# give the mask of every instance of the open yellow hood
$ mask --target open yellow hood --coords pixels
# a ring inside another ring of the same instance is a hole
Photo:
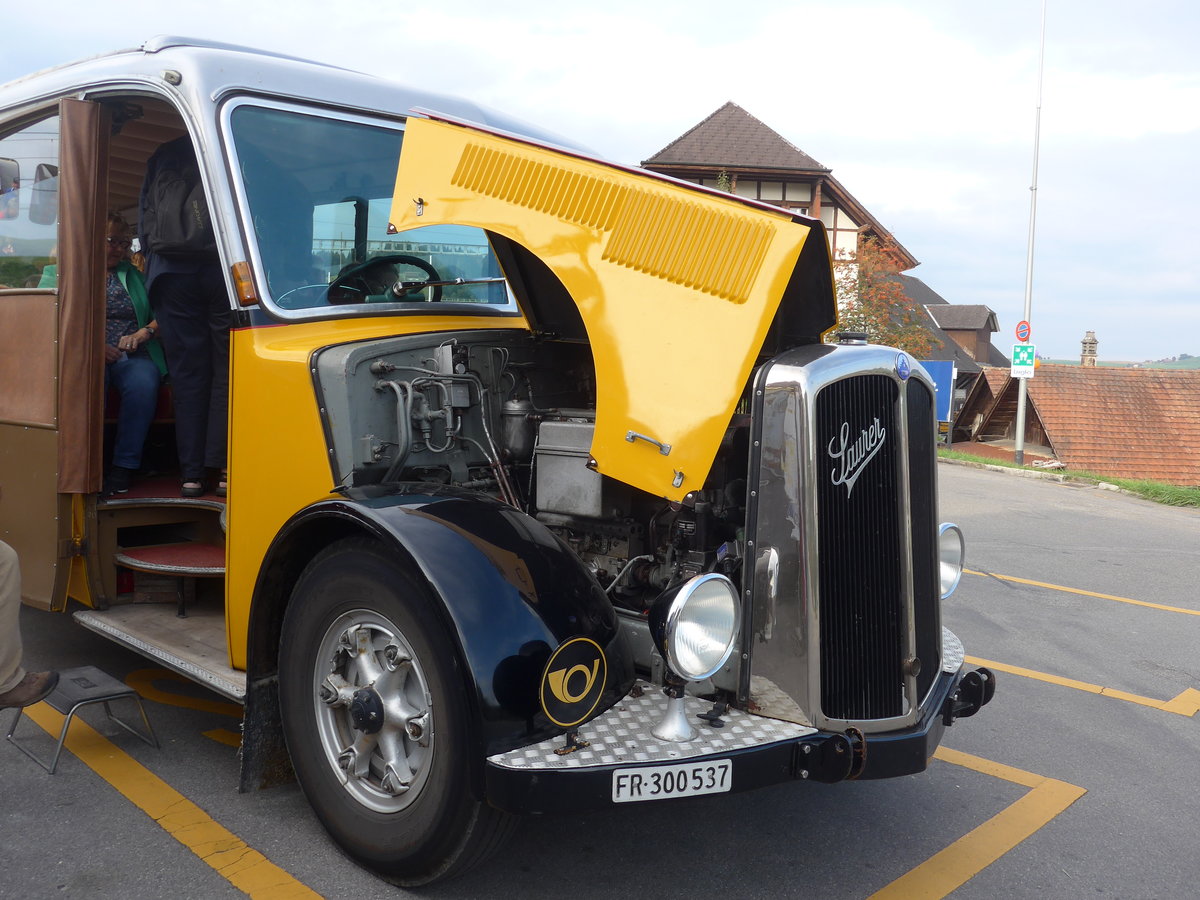
[[[596,426],[591,451],[598,472],[672,501],[702,487],[807,239],[819,240],[827,273],[828,253],[819,224],[799,222],[782,210],[775,212],[626,169],[461,124],[416,117],[408,119],[390,221],[399,231],[436,224],[478,225],[524,246],[552,270],[578,306],[593,353],[597,380]]]

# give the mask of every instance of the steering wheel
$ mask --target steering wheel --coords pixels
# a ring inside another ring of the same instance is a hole
[[[287,291],[275,299],[275,304],[284,309],[303,309],[323,305],[326,301],[325,295],[329,285],[321,283],[300,285]],[[311,299],[305,295],[312,294]]]
[[[422,258],[407,254],[384,254],[365,261],[346,266],[328,286],[329,302],[335,304],[361,302],[370,302],[372,295],[386,294],[385,300],[417,300],[426,288],[418,284],[399,297],[392,295],[392,287],[401,279],[397,266],[409,266],[417,269],[426,275],[429,282],[438,282],[444,280],[433,265]],[[428,302],[440,302],[442,295],[442,285],[435,284],[429,287]]]

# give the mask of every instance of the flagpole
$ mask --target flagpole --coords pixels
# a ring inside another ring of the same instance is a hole
[[[1039,56],[1037,106],[1035,120],[1035,128],[1029,227],[1028,232],[1026,275],[1023,321],[1031,322],[1032,291],[1038,180],[1038,169],[1040,142],[1040,124],[1042,104],[1047,0],[1043,0],[1042,7],[1041,36]],[[1028,385],[1028,378],[1019,378],[1018,400],[1015,430],[1014,462],[1018,465],[1024,465],[1024,446]]]

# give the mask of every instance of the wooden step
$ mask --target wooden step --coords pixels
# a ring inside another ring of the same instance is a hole
[[[113,557],[118,565],[138,571],[186,577],[223,577],[225,573],[225,547],[201,542],[183,542],[170,544],[125,548],[119,549]]]
[[[186,498],[181,496],[179,479],[162,475],[134,481],[127,492],[99,499],[99,508],[115,508],[137,506],[178,506],[206,508],[224,511],[226,499],[210,491],[198,498]]]
[[[117,565],[140,572],[174,576],[177,580],[177,617],[186,617],[188,608],[194,605],[197,578],[223,578],[225,574],[225,547],[196,541],[161,545],[152,545],[118,549],[113,558]]]

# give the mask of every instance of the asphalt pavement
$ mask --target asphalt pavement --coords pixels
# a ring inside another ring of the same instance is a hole
[[[974,718],[955,723],[927,772],[909,778],[828,786],[800,783],[745,794],[641,804],[593,813],[528,819],[497,858],[461,879],[420,893],[437,898],[510,897],[761,897],[860,898],[872,896],[1194,898],[1200,879],[1194,824],[1199,820],[1200,708],[1200,511],[1167,508],[1116,493],[944,463],[940,465],[942,518],[962,525],[968,540],[967,575],[944,609],[945,624],[961,637],[971,658],[997,667],[997,699]],[[8,744],[0,741],[0,898],[146,898],[407,896],[348,861],[328,839],[295,785],[237,794],[236,708],[54,613],[22,611],[28,667],[96,665],[142,692],[162,747],[153,749],[106,721],[99,707],[79,716],[98,735],[64,754],[58,774],[49,776]],[[37,750],[50,751],[54,739],[44,727],[24,718],[19,733]],[[0,730],[8,731],[12,712],[2,712]]]

